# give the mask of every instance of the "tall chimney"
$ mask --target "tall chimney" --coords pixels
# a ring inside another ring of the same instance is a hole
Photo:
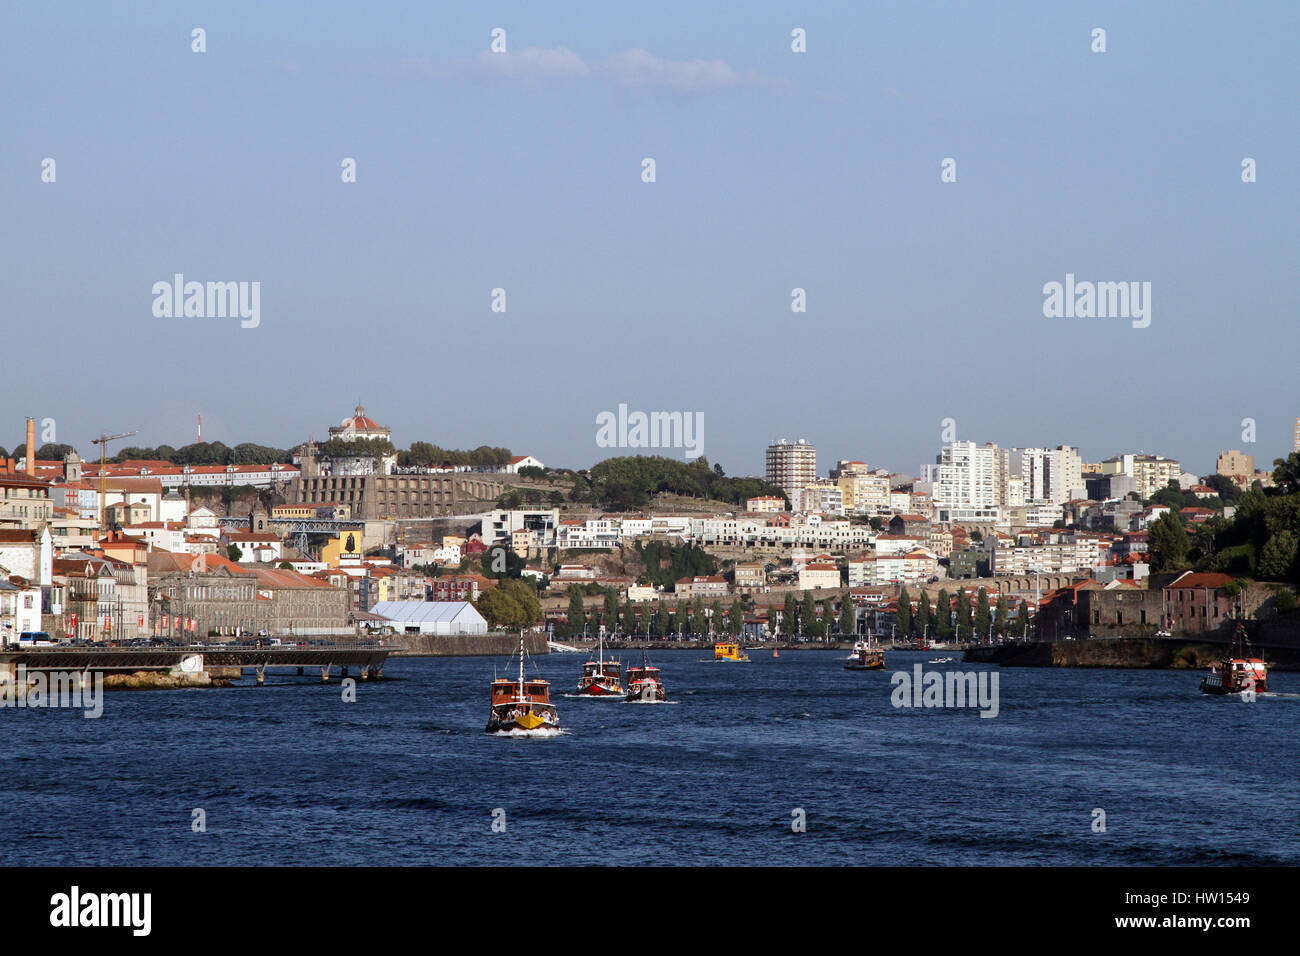
[[[30,416],[27,420],[26,435],[26,473],[31,476],[36,475],[35,460],[35,419]]]

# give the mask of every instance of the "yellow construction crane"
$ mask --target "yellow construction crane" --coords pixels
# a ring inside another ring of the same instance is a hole
[[[137,435],[139,431],[130,432],[110,435],[102,434],[97,438],[92,440],[92,444],[100,445],[101,455],[99,475],[100,493],[100,523],[101,531],[107,531],[106,520],[106,449],[108,442]]]

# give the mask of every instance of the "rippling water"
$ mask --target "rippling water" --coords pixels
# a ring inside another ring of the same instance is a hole
[[[1300,864],[1300,819],[1296,818],[1300,674],[1274,673],[1272,695],[1252,703],[1198,694],[1198,671],[1001,669],[999,716],[982,720],[976,710],[907,710],[890,706],[890,675],[932,655],[891,651],[885,672],[845,672],[838,652],[785,652],[778,661],[756,650],[751,664],[702,663],[699,650],[655,654],[675,707],[561,698],[576,683],[583,657],[569,653],[536,659],[570,735],[543,741],[485,736],[488,682],[513,670],[505,658],[390,660],[383,683],[358,685],[355,704],[309,677],[269,675],[265,688],[109,693],[101,720],[82,719],[79,711],[0,710],[4,734],[0,843],[9,862],[36,864],[1051,864]],[[1093,808],[1106,810],[1106,833],[1091,832]],[[194,807],[205,811],[207,833],[191,832]],[[806,833],[791,832],[794,808],[806,812]],[[505,810],[506,833],[492,833],[493,809]],[[958,661],[935,668],[988,669]]]

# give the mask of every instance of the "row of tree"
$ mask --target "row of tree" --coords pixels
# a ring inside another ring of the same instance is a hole
[[[471,450],[445,449],[427,442],[415,441],[407,449],[398,453],[398,464],[402,467],[428,467],[461,466],[492,468],[504,466],[509,463],[513,455],[510,449],[483,445]]]
[[[805,591],[802,599],[796,599],[793,592],[787,592],[779,620],[779,630],[782,635],[799,635],[820,639],[826,639],[837,634],[850,635],[856,633],[856,612],[852,601],[846,598],[841,599],[838,618],[832,600],[823,600],[820,615],[811,591]]]
[[[593,466],[588,477],[575,476],[570,500],[579,503],[596,503],[613,510],[633,510],[645,507],[656,494],[669,494],[741,504],[748,498],[767,495],[785,498],[782,490],[759,478],[728,478],[719,464],[711,466],[703,456],[688,462],[659,456],[627,456],[607,459]]]
[[[629,600],[620,609],[615,589],[606,589],[603,604],[588,610],[585,605],[582,588],[570,587],[567,623],[559,630],[566,637],[596,634],[602,625],[608,633],[647,634],[653,637],[690,637],[699,639],[710,633],[738,636],[743,632],[744,604],[738,596],[724,613],[721,601],[716,600],[707,605],[702,597],[689,602],[679,602],[671,608],[667,600],[659,600],[655,606],[635,604]]]
[[[941,639],[971,640],[975,637],[1017,635],[1024,634],[1029,625],[1029,617],[1026,604],[1021,601],[1015,621],[1010,619],[1006,594],[1000,594],[996,606],[991,609],[987,590],[982,587],[978,589],[973,609],[965,588],[957,590],[955,606],[947,589],[940,589],[932,607],[927,591],[922,591],[915,610],[907,588],[903,587],[900,594],[894,629],[898,636],[929,636]]]

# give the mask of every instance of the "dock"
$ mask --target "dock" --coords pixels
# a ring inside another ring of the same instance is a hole
[[[319,669],[322,683],[328,683],[335,669],[346,678],[354,668],[361,680],[381,678],[389,654],[405,649],[405,644],[383,643],[313,643],[305,645],[261,646],[254,644],[213,644],[209,645],[128,647],[124,646],[44,646],[0,650],[0,681],[15,680],[19,664],[27,671],[112,672],[164,671],[177,674],[194,674],[215,668],[252,668],[259,685],[263,684],[267,669],[273,667],[293,667],[301,675],[307,668]]]

